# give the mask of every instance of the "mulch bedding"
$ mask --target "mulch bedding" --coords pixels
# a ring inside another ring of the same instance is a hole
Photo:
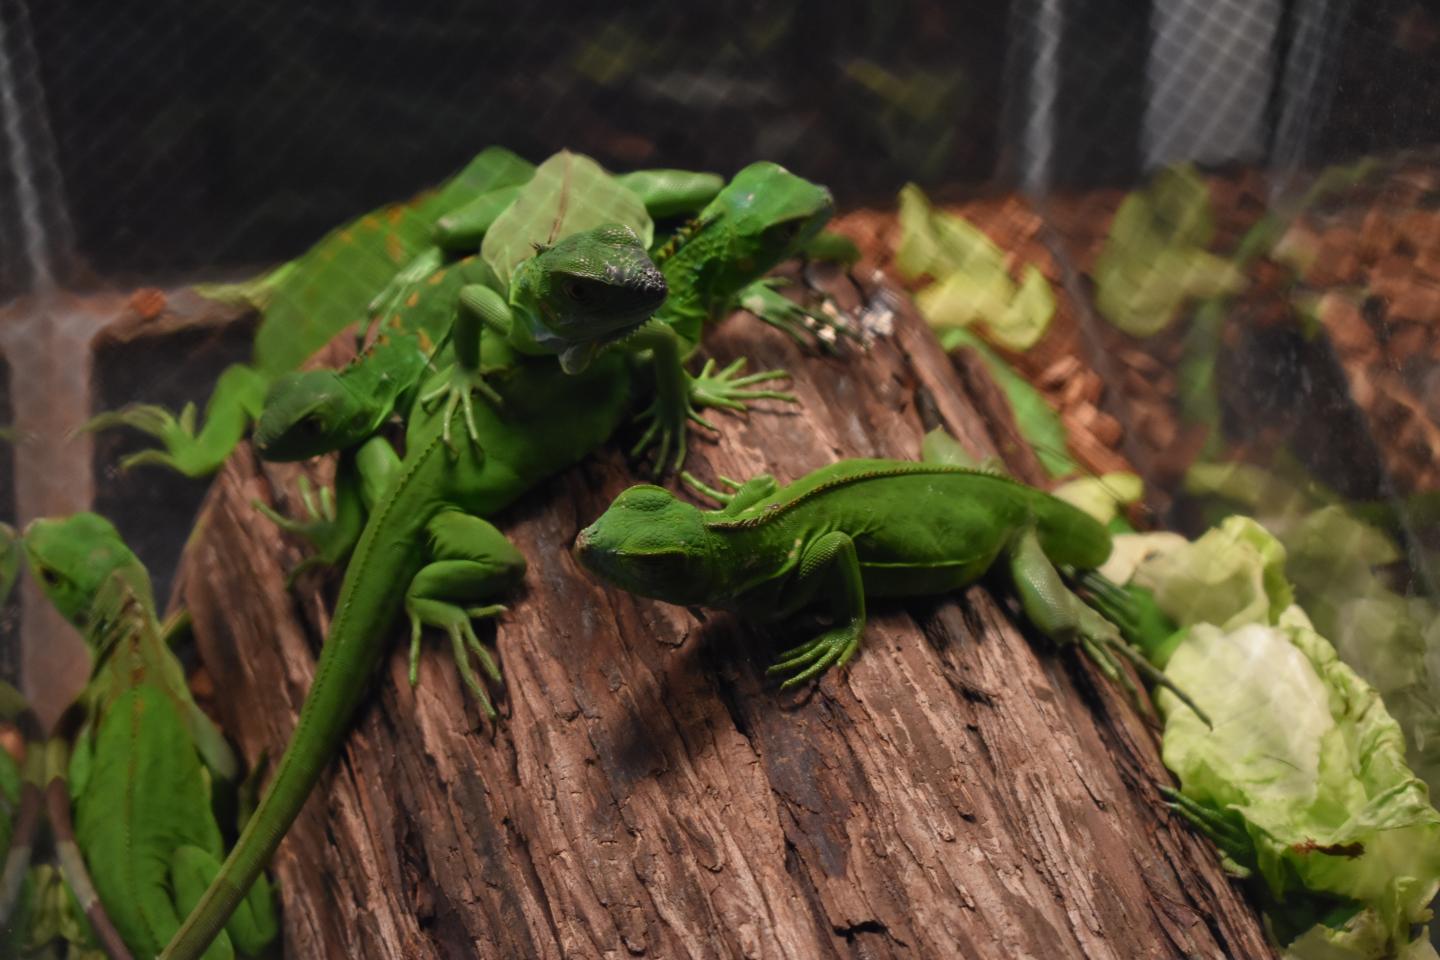
[[[1290,225],[1282,244],[1299,271],[1264,258],[1247,268],[1247,288],[1231,300],[1225,320],[1217,381],[1226,415],[1226,457],[1264,459],[1283,441],[1296,446],[1293,418],[1274,414],[1273,408],[1247,409],[1246,384],[1238,381],[1294,380],[1303,406],[1313,373],[1281,378],[1277,360],[1256,347],[1282,335],[1313,351],[1328,342],[1344,378],[1335,385],[1342,403],[1358,408],[1360,429],[1368,433],[1390,482],[1381,485],[1399,494],[1440,488],[1440,157],[1410,157],[1384,163],[1382,174],[1312,205]],[[1143,463],[1152,480],[1172,489],[1206,442],[1206,427],[1182,424],[1177,412],[1177,376],[1189,316],[1185,312],[1160,334],[1142,340],[1123,334],[1093,312],[1091,271],[1124,191],[1110,189],[1048,197],[1042,210],[1018,195],[984,196],[938,206],[968,219],[1007,253],[1013,278],[1031,262],[1052,282],[1058,304],[1054,321],[1040,342],[1023,354],[1000,351],[1047,399],[1064,421],[1071,453],[1086,469],[1101,473]],[[1258,171],[1238,171],[1207,176],[1217,234],[1212,249],[1224,253],[1265,214],[1272,184]],[[915,288],[892,263],[901,236],[895,211],[859,210],[840,217],[833,228],[854,240],[862,251],[861,272],[878,269],[903,286]],[[1321,419],[1318,442],[1345,447],[1354,441]],[[1330,458],[1344,467],[1347,452],[1341,448]],[[1307,327],[1298,304],[1319,321]],[[1302,444],[1317,443],[1314,427]]]

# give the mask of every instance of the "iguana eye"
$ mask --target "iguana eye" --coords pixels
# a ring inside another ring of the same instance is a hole
[[[587,292],[585,286],[578,281],[572,280],[566,283],[564,287],[564,292],[571,300],[583,302],[587,297]]]
[[[45,586],[49,587],[53,587],[58,585],[60,581],[58,574],[52,569],[47,567],[38,567],[36,571],[38,577]]]

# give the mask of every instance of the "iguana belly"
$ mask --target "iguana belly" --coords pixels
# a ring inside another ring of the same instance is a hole
[[[221,840],[211,810],[201,766],[181,717],[161,690],[139,685],[117,698],[101,722],[94,744],[94,760],[83,795],[76,800],[75,833],[99,896],[125,942],[137,956],[154,956],[168,941],[181,922],[171,901],[169,872],[173,854],[180,846],[189,845],[220,855]]]

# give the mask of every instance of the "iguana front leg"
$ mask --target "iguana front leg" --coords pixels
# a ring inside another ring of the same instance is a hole
[[[478,638],[471,623],[472,619],[497,615],[506,609],[500,605],[474,605],[511,590],[523,577],[526,566],[525,559],[498,529],[480,518],[456,511],[443,511],[426,525],[433,560],[415,575],[406,594],[406,610],[411,622],[410,683],[417,683],[421,632],[425,626],[440,628],[449,636],[456,666],[462,680],[488,718],[495,719],[497,715],[486,690],[470,663],[472,653],[489,679],[498,685],[502,677],[497,663]]]
[[[755,503],[776,492],[778,484],[770,474],[760,474],[742,483],[723,476],[716,478],[724,485],[730,487],[732,492],[727,494],[704,484],[688,472],[683,472],[680,477],[688,485],[701,494],[717,501],[724,506],[716,513],[721,516],[735,516]]]
[[[683,367],[680,339],[665,323],[651,321],[625,341],[627,346],[637,351],[649,349],[651,353],[656,385],[656,397],[638,419],[649,422],[643,434],[631,451],[631,456],[637,456],[652,445],[656,446],[655,475],[682,468],[688,450],[686,435],[690,422],[718,432],[717,427],[699,414],[698,409],[709,406],[744,411],[752,400],[767,399],[798,402],[794,394],[779,391],[751,389],[755,384],[788,376],[785,371],[775,370],[740,376],[746,361],[741,357],[716,374],[714,360],[707,361],[699,376],[691,376]]]
[[[422,406],[427,411],[444,399],[442,438],[447,446],[453,451],[450,435],[452,420],[457,410],[462,413],[470,443],[479,449],[479,432],[474,419],[472,395],[478,393],[498,409],[502,403],[501,397],[484,380],[480,370],[480,340],[482,328],[488,327],[507,339],[513,327],[513,317],[509,305],[499,293],[485,285],[473,284],[462,287],[458,299],[457,313],[453,328],[453,337],[455,360],[450,369],[448,380],[419,399]]]
[[[854,542],[849,535],[841,531],[833,531],[821,536],[806,547],[800,559],[797,581],[789,588],[800,596],[808,596],[816,590],[826,589],[840,623],[809,642],[785,651],[767,671],[771,675],[793,673],[781,685],[782,690],[804,683],[834,666],[841,667],[850,661],[858,652],[866,621],[866,606],[860,566]]]
[[[151,404],[134,404],[120,410],[100,413],[78,428],[90,432],[121,426],[128,426],[158,438],[165,448],[143,450],[125,457],[119,462],[122,470],[145,464],[165,466],[192,477],[206,476],[218,470],[243,435],[250,422],[260,415],[267,386],[265,378],[252,367],[234,364],[222,374],[206,407],[204,426],[196,433],[197,412],[194,403],[188,403],[177,417],[163,407]]]

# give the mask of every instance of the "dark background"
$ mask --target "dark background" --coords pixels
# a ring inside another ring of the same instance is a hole
[[[63,199],[55,230],[74,238],[61,278],[83,286],[94,273],[123,281],[277,261],[293,255],[335,223],[440,179],[488,143],[501,143],[536,161],[565,145],[618,170],[654,164],[729,172],[758,157],[776,159],[834,188],[842,206],[888,205],[907,179],[934,189],[1013,185],[1018,161],[1018,127],[1029,110],[1023,80],[1035,53],[1026,42],[1043,0],[884,3],[734,2],[614,5],[551,0],[544,3],[300,2],[189,0],[0,0],[20,83],[22,120],[38,144],[53,143],[52,160],[37,171],[43,193]],[[1355,4],[1318,0],[1339,43],[1327,63],[1305,159],[1313,163],[1435,140],[1440,123],[1440,47],[1424,41],[1440,18],[1440,3],[1393,0]],[[1138,175],[1150,7],[1137,0],[1064,2],[1053,178],[1060,185],[1127,183]],[[0,296],[25,286],[14,219],[0,212]],[[1299,0],[1285,0],[1272,56],[1283,64]],[[1282,71],[1277,66],[1264,96],[1276,102]],[[1247,3],[1223,0],[1212,5],[1217,18]],[[10,180],[0,170],[0,206],[10,201]]]

